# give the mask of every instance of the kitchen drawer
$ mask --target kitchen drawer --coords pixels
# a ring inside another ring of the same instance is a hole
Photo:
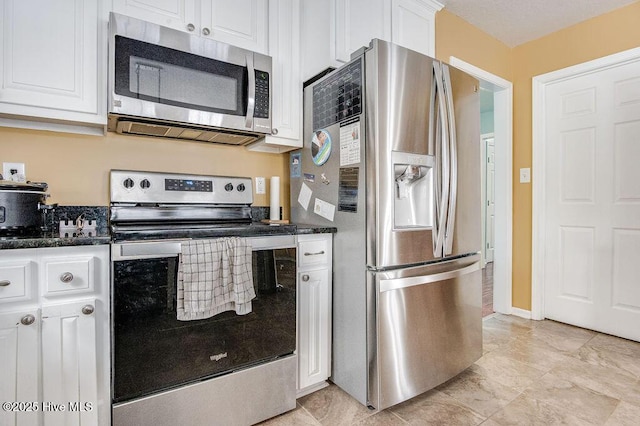
[[[299,241],[299,266],[301,268],[323,264],[327,264],[329,261],[329,248],[327,240],[312,240],[308,241]]]
[[[0,303],[6,303],[18,301],[24,301],[30,297],[30,261],[22,262],[4,262],[0,263]]]
[[[43,274],[45,282],[43,290],[43,297],[70,295],[77,293],[85,293],[94,291],[94,266],[95,258],[92,256],[77,256],[73,257],[43,259]]]

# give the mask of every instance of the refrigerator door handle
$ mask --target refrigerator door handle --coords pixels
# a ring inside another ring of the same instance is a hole
[[[429,117],[429,139],[428,141],[429,151],[434,153],[435,158],[439,157],[438,152],[436,149],[439,138],[441,130],[439,126],[439,113],[436,109],[437,104],[437,78],[435,74],[435,68],[436,64],[434,62],[434,72],[431,85]],[[440,165],[436,163],[434,166],[434,178],[432,182],[433,188],[434,211],[435,217],[433,221],[432,239],[434,255],[437,255],[437,243],[440,227],[438,221],[440,209],[441,186]]]
[[[436,242],[434,250],[434,256],[439,257],[443,257],[443,252],[448,210],[450,177],[449,144],[446,142],[449,140],[446,109],[446,103],[443,82],[442,68],[440,62],[434,62],[434,77],[436,81],[436,90],[438,98],[438,115],[440,119],[441,133],[441,138],[435,141],[437,146],[440,147],[441,158],[437,159],[441,175],[440,200],[436,200],[439,206],[438,215],[436,219],[437,227],[437,233]]]
[[[458,169],[457,158],[457,147],[456,128],[451,79],[448,65],[442,63],[443,81],[444,89],[446,100],[448,131],[449,138],[448,143],[450,151],[449,155],[451,168],[450,173],[450,197],[449,201],[446,228],[444,238],[444,255],[452,254],[455,219],[457,198],[457,173]]]
[[[425,275],[413,277],[401,278],[384,280],[380,280],[379,285],[379,292],[381,293],[419,285],[429,284],[450,279],[457,278],[470,273],[480,270],[480,262],[476,261],[476,262],[461,268],[450,271],[429,275]]]

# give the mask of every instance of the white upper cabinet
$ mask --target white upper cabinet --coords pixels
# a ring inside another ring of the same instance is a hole
[[[113,0],[113,11],[119,13],[156,24],[199,35],[261,53],[268,53],[268,0]]]
[[[113,11],[128,16],[178,30],[196,32],[196,16],[195,9],[196,5],[194,0],[113,0]]]
[[[100,125],[106,124],[106,109],[102,102],[104,85],[101,55],[102,29],[99,18],[98,1],[51,0],[5,0],[0,5],[0,111],[5,125],[6,118],[34,118]]]
[[[392,42],[430,56],[435,56],[435,13],[444,6],[433,0],[304,0],[302,15],[302,72],[303,80],[307,80],[329,67],[338,67],[350,60],[352,53],[363,47],[368,46],[371,39],[376,38]]]
[[[201,34],[205,36],[209,35],[217,40],[260,53],[268,54],[268,0],[217,0],[209,1],[201,0]]]
[[[273,62],[272,71],[272,121],[273,135],[269,135],[248,147],[249,150],[275,153],[281,153],[302,147],[302,88],[300,38],[300,0],[269,0],[269,46],[268,53],[272,58]]]
[[[392,41],[397,44],[408,48],[435,58],[435,16],[436,12],[442,9],[443,5],[437,2],[430,0],[392,0]]]
[[[332,20],[335,30],[330,33],[333,38],[332,42],[335,46],[334,58],[341,63],[349,62],[351,53],[364,46],[368,46],[371,39],[376,38],[391,42],[391,0],[333,0],[334,5],[333,10],[334,14]]]

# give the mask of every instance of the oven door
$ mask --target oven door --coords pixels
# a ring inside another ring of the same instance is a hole
[[[252,300],[252,312],[241,317],[233,311],[224,312],[208,319],[189,321],[178,321],[176,315],[176,280],[181,241],[132,242],[112,244],[112,348],[113,402],[123,402],[187,384],[222,375],[292,354],[296,347],[296,257],[294,236],[275,236],[249,239],[253,248],[253,275],[256,298]]]

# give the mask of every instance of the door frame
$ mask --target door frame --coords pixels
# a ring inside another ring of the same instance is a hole
[[[513,167],[512,162],[513,142],[512,138],[513,128],[513,86],[511,82],[468,63],[451,55],[449,64],[481,80],[481,85],[491,89],[494,93],[494,132],[495,172],[495,221],[501,225],[495,228],[493,284],[493,302],[494,312],[529,317],[529,312],[512,307],[512,184]]]
[[[487,139],[494,139],[494,154],[495,152],[495,136],[493,132],[480,134],[481,146],[481,183],[482,181],[481,198],[483,203],[482,214],[482,241],[481,260],[483,269],[487,263],[487,245],[488,235],[486,231],[487,229],[487,207],[486,203],[487,199],[487,166],[488,162],[487,149]],[[495,163],[494,165],[494,189],[495,187]],[[495,189],[494,192],[494,210],[495,208]],[[495,235],[495,228],[494,230],[494,237]],[[495,237],[494,239],[494,246],[495,244]]]
[[[532,147],[533,159],[532,164],[533,170],[536,175],[532,182],[532,275],[531,279],[532,287],[532,296],[531,317],[535,320],[541,320],[545,318],[544,284],[545,280],[544,268],[545,248],[544,232],[546,224],[545,163],[545,132],[546,98],[545,94],[547,86],[627,64],[633,62],[640,61],[640,47],[607,56],[544,74],[533,77],[532,84]]]

